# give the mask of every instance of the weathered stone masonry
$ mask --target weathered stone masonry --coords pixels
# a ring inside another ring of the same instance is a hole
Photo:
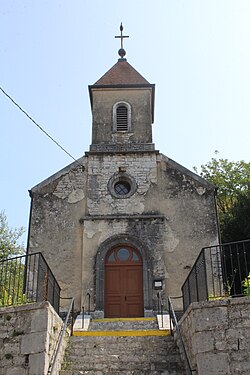
[[[157,151],[152,142],[152,126],[154,115],[154,86],[147,81],[124,59],[120,59],[111,69],[93,85],[89,87],[92,116],[92,143],[89,150],[78,162],[73,163],[31,190],[32,202],[29,246],[28,252],[42,251],[61,287],[63,297],[75,297],[77,310],[80,310],[85,293],[90,289],[92,296],[92,309],[103,310],[104,302],[105,275],[104,262],[107,251],[116,245],[125,245],[134,247],[141,253],[143,265],[143,279],[144,311],[155,309],[156,301],[156,292],[153,287],[154,280],[161,279],[163,283],[163,294],[177,296],[181,293],[180,288],[202,247],[218,243],[217,228],[214,194],[214,187],[198,176]],[[120,102],[125,104],[129,114],[122,119],[125,130],[117,131],[116,112]],[[116,185],[120,181],[129,187],[126,194],[117,194]]]
[[[63,291],[62,296],[71,296],[75,286],[81,285],[81,267],[82,245],[82,229],[79,220],[85,213],[86,181],[85,177],[86,173],[84,168],[75,163],[64,170],[40,184],[31,191],[32,198],[30,236],[28,252],[34,252],[41,251],[45,256],[53,271]],[[79,163],[84,164],[84,159],[79,159]],[[76,297],[80,298],[78,293]]]
[[[162,155],[155,152],[123,155],[117,155],[114,163],[114,156],[107,154],[92,154],[82,159],[85,171],[79,166],[68,172],[63,172],[54,180],[49,180],[33,189],[33,207],[31,228],[30,251],[43,251],[63,290],[63,295],[75,295],[80,304],[82,291],[90,288],[95,292],[95,280],[93,276],[96,272],[95,260],[99,248],[103,242],[110,238],[126,235],[141,242],[151,262],[150,279],[146,288],[152,288],[152,279],[163,278],[166,294],[179,295],[181,284],[193,263],[201,247],[211,243],[211,237],[216,243],[216,222],[214,217],[213,191],[187,170],[178,170],[174,163]],[[118,199],[110,193],[108,184],[113,175],[119,174],[119,167],[135,180],[136,190],[129,199]],[[153,307],[154,303],[152,299],[147,307]]]
[[[48,302],[31,304],[20,306],[0,308],[0,375],[47,375],[50,362],[52,358],[58,338],[63,322]],[[59,359],[63,357],[67,339],[63,340],[59,355]]]
[[[151,154],[119,154],[115,156],[115,161],[113,155],[108,155],[104,154],[98,155],[89,155],[88,159],[88,195],[87,206],[89,215],[113,215],[111,214],[120,215],[124,213],[129,214],[139,214],[146,211],[145,206],[146,201],[145,196],[150,188],[157,182],[157,178],[156,157],[155,153]],[[119,174],[119,168],[122,168],[131,178],[135,180],[136,188],[136,192],[128,199],[118,199],[113,197],[108,189],[108,183],[114,174]]]
[[[196,369],[198,375],[248,375],[250,372],[250,361],[249,357],[250,345],[250,300],[248,296],[243,298],[231,298],[223,300],[211,301],[200,303],[192,303],[187,310],[181,320],[180,326],[188,356],[191,362],[192,369]]]

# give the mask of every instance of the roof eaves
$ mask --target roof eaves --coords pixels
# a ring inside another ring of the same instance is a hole
[[[165,155],[162,154],[168,163],[175,168],[184,173],[201,184],[211,189],[216,191],[217,189],[217,187],[206,180],[200,176],[175,161],[171,159]]]
[[[57,179],[66,174],[71,170],[80,165],[81,163],[84,168],[85,155],[77,160],[71,163],[59,171],[50,176],[41,182],[30,189],[31,194],[38,191],[42,188],[48,185]]]

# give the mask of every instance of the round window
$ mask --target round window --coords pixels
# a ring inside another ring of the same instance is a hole
[[[128,175],[125,173],[115,173],[110,179],[108,183],[108,189],[112,196],[116,198],[128,198],[136,192],[137,186],[135,181],[133,177]]]
[[[130,192],[131,188],[130,183],[128,181],[124,181],[123,180],[116,182],[114,185],[114,189],[116,193],[116,194],[121,195],[126,195]]]

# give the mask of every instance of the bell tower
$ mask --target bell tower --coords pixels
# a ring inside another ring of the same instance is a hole
[[[140,151],[154,151],[154,145],[152,142],[152,125],[154,118],[154,97],[155,85],[150,83],[128,63],[125,57],[126,53],[123,47],[123,39],[129,37],[123,35],[123,27],[121,23],[120,29],[121,35],[116,37],[121,39],[121,47],[118,52],[119,58],[116,64],[108,71],[93,85],[89,85],[89,90],[92,113],[92,143],[89,150],[95,152]]]

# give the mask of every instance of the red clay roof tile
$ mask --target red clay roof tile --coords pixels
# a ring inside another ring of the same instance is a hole
[[[101,77],[95,84],[96,85],[118,85],[122,84],[126,85],[133,84],[149,84],[149,82],[139,73],[125,60],[121,61],[117,60],[119,61]]]

